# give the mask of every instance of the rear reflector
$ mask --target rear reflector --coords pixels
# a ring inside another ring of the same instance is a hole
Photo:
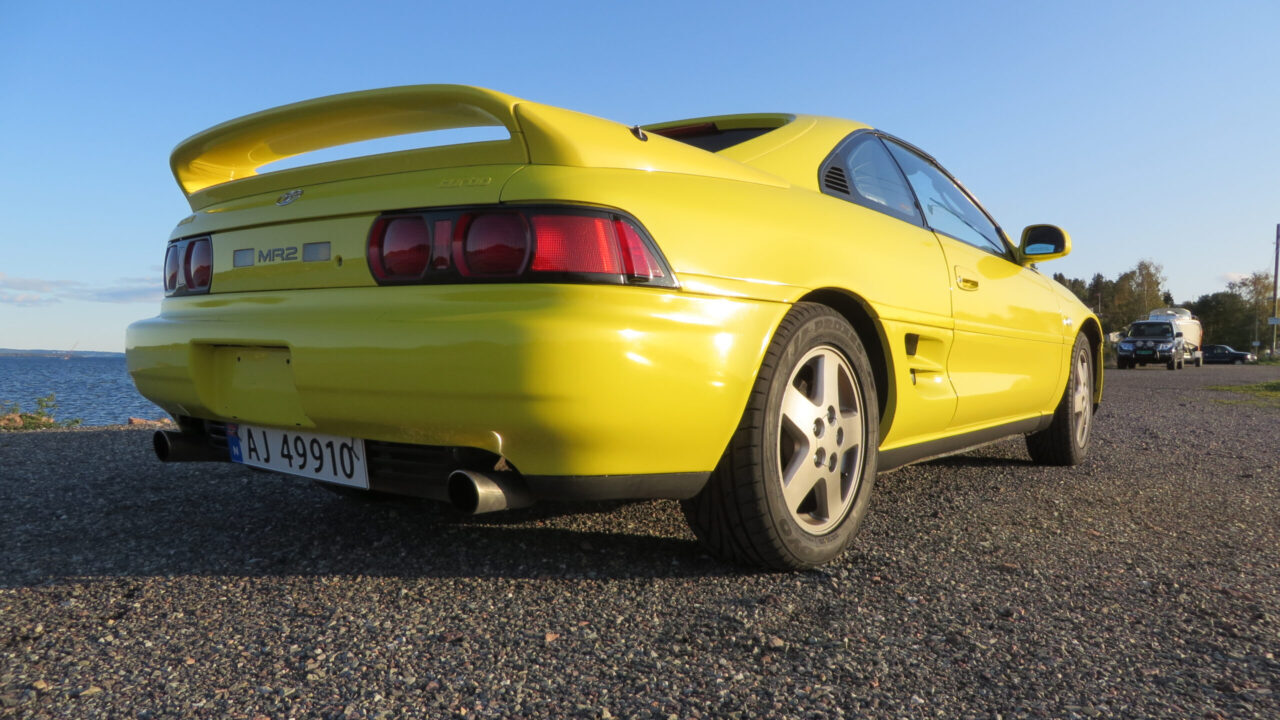
[[[675,288],[675,281],[660,254],[635,221],[618,213],[591,208],[555,207],[472,208],[387,214],[374,221],[368,244],[369,267],[379,284],[450,283],[473,281],[530,282],[582,282],[612,284],[641,284]]]

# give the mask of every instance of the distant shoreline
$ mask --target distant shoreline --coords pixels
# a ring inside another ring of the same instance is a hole
[[[0,348],[0,357],[49,357],[72,358],[123,358],[126,354],[117,352],[85,351],[64,351],[35,349],[29,350]]]

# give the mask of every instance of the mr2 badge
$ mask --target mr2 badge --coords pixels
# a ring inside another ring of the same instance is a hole
[[[268,264],[301,260],[303,262],[323,262],[331,259],[331,246],[329,242],[304,243],[300,248],[296,246],[288,246],[272,248],[246,248],[235,250],[233,254],[233,267],[249,267],[258,264]]]

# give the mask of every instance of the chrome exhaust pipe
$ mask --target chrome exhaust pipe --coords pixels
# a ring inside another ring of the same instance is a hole
[[[164,462],[203,461],[215,461],[228,460],[229,457],[225,451],[221,451],[209,445],[207,437],[202,435],[160,430],[153,435],[153,447],[158,459]]]
[[[450,501],[454,508],[466,514],[478,514],[525,507],[533,504],[533,498],[524,484],[515,473],[505,472],[485,473],[460,469],[451,473],[448,480],[448,493]]]

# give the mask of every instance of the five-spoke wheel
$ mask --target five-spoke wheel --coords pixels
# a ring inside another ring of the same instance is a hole
[[[814,567],[839,556],[856,533],[868,505],[874,480],[879,433],[879,406],[870,363],[857,333],[842,316],[825,306],[799,302],[784,318],[768,348],[741,422],[712,478],[700,494],[682,504],[695,535],[713,554],[726,559],[784,569]]]
[[[778,475],[786,508],[796,522],[815,535],[827,532],[845,515],[852,503],[863,460],[862,446],[864,413],[860,389],[849,363],[836,347],[824,345],[811,349],[797,364],[784,391],[780,411],[778,441]]]

